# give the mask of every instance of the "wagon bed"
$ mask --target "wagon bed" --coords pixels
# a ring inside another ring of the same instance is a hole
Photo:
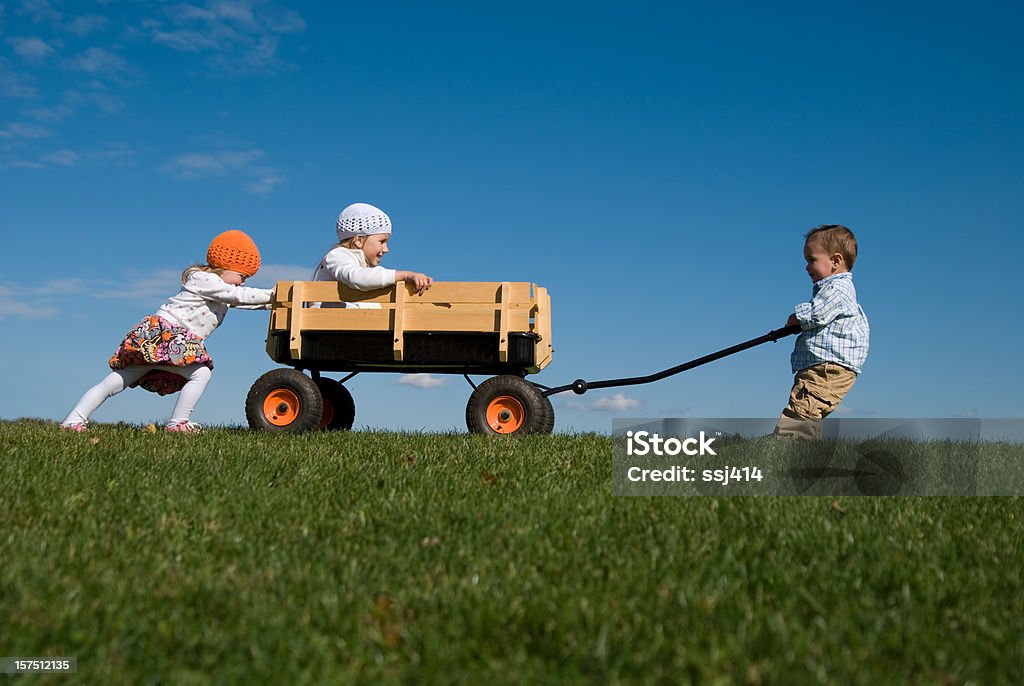
[[[370,291],[357,291],[336,282],[295,282],[278,282],[274,294],[267,344],[268,355],[277,362],[316,371],[379,371],[489,374],[538,372],[552,361],[550,299],[545,288],[522,282],[438,282],[421,295],[412,294],[405,285]],[[338,308],[338,303],[372,304],[380,309]],[[318,301],[323,307],[309,307]]]

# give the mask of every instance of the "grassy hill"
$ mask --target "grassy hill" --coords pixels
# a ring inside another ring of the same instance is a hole
[[[278,436],[220,427],[195,436],[152,433],[129,426],[101,426],[84,435],[62,432],[53,424],[25,420],[0,423],[0,560],[0,654],[78,656],[78,679],[84,683],[194,683],[248,681],[308,684],[406,682],[465,683],[1016,684],[1024,670],[1024,551],[1020,498],[694,497],[630,498],[611,495],[611,439],[589,435],[499,440],[460,434],[330,433]],[[39,677],[41,682],[66,683],[68,677]]]

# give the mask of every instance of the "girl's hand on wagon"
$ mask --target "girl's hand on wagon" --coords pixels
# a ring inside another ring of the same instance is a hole
[[[398,279],[412,284],[417,295],[421,294],[430,288],[434,279],[422,273],[404,271],[400,271],[397,275]]]

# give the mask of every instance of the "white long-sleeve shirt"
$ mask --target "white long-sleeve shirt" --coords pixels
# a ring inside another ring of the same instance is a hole
[[[225,282],[215,273],[196,271],[189,276],[179,292],[158,309],[156,314],[175,324],[185,327],[201,338],[207,338],[223,321],[229,307],[245,309],[268,309],[274,290],[231,285]]]
[[[313,274],[313,281],[337,281],[351,288],[364,291],[387,287],[396,284],[396,270],[386,268],[379,266],[371,267],[367,265],[364,253],[360,250],[347,248],[337,245],[325,254]],[[362,303],[356,302],[323,304],[318,302],[310,305],[314,307],[321,307],[371,309],[380,309],[380,303]]]
[[[396,284],[396,270],[385,268],[380,266],[369,267],[362,251],[335,246],[324,255],[314,273],[313,280],[336,281],[355,289],[364,291],[387,287]]]

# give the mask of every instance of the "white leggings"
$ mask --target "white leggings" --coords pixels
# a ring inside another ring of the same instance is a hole
[[[207,384],[211,377],[212,371],[204,364],[195,363],[184,366],[175,366],[171,365],[132,367],[113,371],[100,382],[85,392],[71,412],[63,422],[64,426],[85,423],[92,413],[107,399],[119,393],[154,369],[165,370],[187,378],[186,383],[178,395],[169,424],[188,421]]]

